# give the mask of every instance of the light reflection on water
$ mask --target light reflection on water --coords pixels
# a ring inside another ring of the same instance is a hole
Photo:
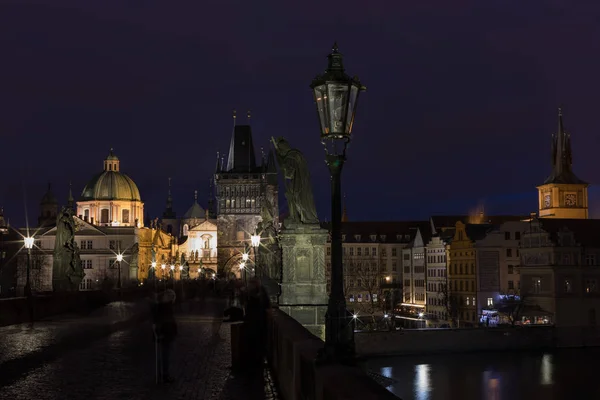
[[[549,400],[589,398],[600,399],[600,385],[597,385],[596,370],[597,361],[600,357],[600,348],[558,350],[551,352],[509,352],[456,354],[376,358],[368,361],[368,368],[377,371],[382,375],[398,381],[387,388],[391,392],[404,400],[436,400],[440,399],[481,400],[531,400],[541,398]]]
[[[541,385],[552,385],[553,383],[552,377],[553,373],[552,354],[546,354],[542,355],[541,372]]]
[[[414,390],[415,398],[419,400],[429,400],[430,390],[431,392],[430,379],[430,365],[426,364],[415,365],[415,379]]]

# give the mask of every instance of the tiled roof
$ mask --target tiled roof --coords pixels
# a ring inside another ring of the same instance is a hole
[[[494,229],[496,225],[488,224],[467,224],[465,227],[466,233],[470,240],[473,241],[479,240],[484,238],[488,233]]]
[[[458,215],[450,216],[436,215],[430,217],[436,229],[445,228],[453,228],[458,220],[466,224],[471,224],[475,222],[486,224],[498,225],[508,221],[519,221],[530,218],[530,216],[501,215],[494,215],[490,216],[486,215],[482,217],[475,215],[472,216],[468,215]],[[482,221],[479,221],[480,217]]]
[[[342,223],[342,235],[345,235],[344,242],[349,243],[353,242],[356,243],[377,242],[382,243],[410,243],[414,238],[419,227],[425,240],[431,233],[422,233],[430,230],[428,221],[352,221]],[[330,221],[321,223],[322,228],[330,230]],[[375,241],[371,240],[371,235],[377,235]],[[356,235],[361,235],[357,240]]]

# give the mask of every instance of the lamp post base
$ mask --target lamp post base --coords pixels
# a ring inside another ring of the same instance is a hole
[[[337,301],[334,299],[330,298],[326,315],[326,339],[324,348],[319,353],[317,359],[317,364],[322,364],[339,363],[349,365],[355,365],[355,351],[353,321],[352,317],[347,310],[344,299]]]

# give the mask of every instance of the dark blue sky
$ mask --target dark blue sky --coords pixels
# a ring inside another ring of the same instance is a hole
[[[593,184],[600,180],[597,156],[600,145],[600,122],[597,109],[600,91],[599,3],[587,1],[379,1],[306,1],[294,6],[285,1],[160,1],[0,0],[0,145],[3,169],[0,181],[0,203],[15,225],[24,222],[24,189],[30,214],[37,214],[37,204],[49,180],[64,202],[70,179],[77,194],[100,168],[111,146],[121,159],[121,168],[136,181],[151,217],[163,211],[168,176],[173,178],[176,212],[185,213],[197,188],[204,206],[217,150],[226,151],[231,136],[231,109],[251,110],[257,153],[270,136],[282,135],[304,152],[310,164],[320,218],[329,218],[329,181],[309,84],[326,66],[326,57],[334,40],[338,40],[349,74],[359,76],[369,89],[360,99],[353,139],[343,177],[350,219],[417,219],[436,213],[464,213],[483,201],[490,213],[528,213],[536,208],[536,188],[550,172],[550,136],[556,129],[556,107],[563,103],[566,128],[572,133],[575,173]],[[592,188],[592,215],[599,216],[600,194]]]

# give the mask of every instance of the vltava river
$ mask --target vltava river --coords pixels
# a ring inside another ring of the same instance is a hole
[[[383,375],[398,380],[387,389],[404,400],[516,400],[520,399],[527,400],[539,399],[548,400],[575,400],[600,399],[600,347],[590,349],[563,349],[550,352],[502,352],[378,358],[369,360],[367,364],[368,368]]]

